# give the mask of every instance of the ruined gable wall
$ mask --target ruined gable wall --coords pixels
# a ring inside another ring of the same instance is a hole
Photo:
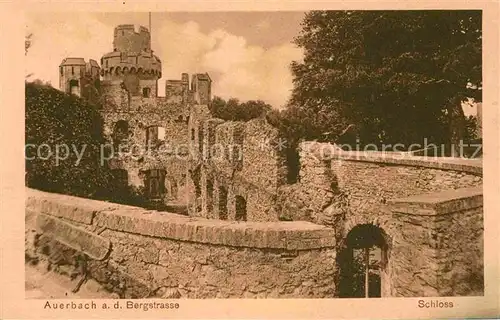
[[[210,119],[203,122],[204,161],[201,167],[201,210],[194,215],[219,219],[235,220],[237,211],[245,212],[241,207],[246,207],[246,220],[251,221],[278,221],[278,216],[275,208],[276,202],[276,194],[278,186],[283,183],[285,175],[283,158],[273,144],[278,136],[277,130],[262,119],[256,119],[246,122],[225,122],[219,119]]]
[[[188,107],[180,104],[170,103],[164,98],[154,98],[132,97],[127,111],[105,109],[103,113],[105,134],[111,139],[114,127],[119,120],[127,121],[129,128],[128,142],[129,148],[119,167],[128,171],[130,185],[143,186],[143,177],[140,171],[146,169],[148,161],[154,160],[160,168],[166,169],[168,188],[174,185],[176,189],[182,188],[181,182],[185,180],[188,161]],[[146,150],[146,133],[149,126],[159,126],[165,129],[164,143],[160,145],[155,149]]]
[[[252,187],[246,188],[246,192],[247,206],[249,220],[264,221],[274,221],[278,220],[278,214],[276,210],[276,195],[279,186],[285,183],[286,179],[286,169],[285,160],[278,145],[279,137],[278,130],[269,124],[265,119],[259,118],[248,121],[245,125],[244,136],[242,168],[237,177]]]

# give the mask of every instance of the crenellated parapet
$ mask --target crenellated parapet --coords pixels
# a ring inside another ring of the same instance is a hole
[[[115,51],[124,52],[139,53],[145,51],[151,51],[151,36],[149,31],[146,27],[142,26],[136,26],[132,24],[122,24],[124,25],[119,25],[114,29],[114,33],[113,48]]]
[[[120,25],[115,28],[114,32],[113,51],[102,56],[101,61],[102,68],[101,73],[103,80],[114,86],[118,86],[126,90],[129,96],[157,97],[158,91],[157,83],[158,79],[162,77],[162,68],[160,59],[155,55],[151,49],[151,37],[148,29],[141,26],[137,28],[133,25]],[[118,88],[112,88],[103,94],[108,94],[118,90]]]
[[[130,53],[132,52],[121,52],[115,51],[104,55],[101,59],[102,68],[101,73],[105,80],[110,80],[116,78],[122,77],[129,74],[135,75],[145,79],[158,79],[162,77],[161,68],[161,60],[150,52]]]

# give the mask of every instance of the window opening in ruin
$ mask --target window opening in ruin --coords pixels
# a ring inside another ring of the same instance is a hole
[[[241,196],[236,196],[235,198],[236,210],[236,214],[235,219],[238,221],[246,221],[247,219],[247,206],[245,198]]]
[[[146,128],[146,150],[153,150],[155,149],[165,140],[166,136],[166,132],[164,127],[156,126],[151,126]]]
[[[63,68],[61,65],[60,70],[60,74],[62,77],[63,73]]]
[[[72,65],[71,70],[73,76],[74,74],[74,68]]]
[[[213,186],[213,182],[211,179],[207,179],[207,187],[206,185],[207,191],[207,210],[208,212],[212,212],[213,208],[213,190],[214,192]]]
[[[143,97],[147,98],[151,97],[150,96],[151,89],[149,87],[145,87],[144,89],[143,87]]]
[[[74,79],[72,81],[71,79],[69,83],[70,89],[70,93],[73,94],[78,95],[79,93],[79,81]]]
[[[383,230],[371,224],[365,224],[354,227],[346,237],[346,246],[341,252],[338,257],[340,268],[339,296],[347,298],[372,298],[381,297],[381,277],[387,262],[387,244],[385,234]]]
[[[223,220],[227,220],[228,213],[227,206],[227,198],[228,194],[227,189],[221,186],[220,188],[219,186],[219,219]]]
[[[198,132],[198,150],[201,156],[203,155],[203,139],[204,131],[202,127],[200,125]]]
[[[191,140],[194,141],[195,139],[195,129],[193,129],[195,128],[191,129]]]
[[[299,181],[300,163],[300,158],[299,153],[296,146],[293,145],[288,147],[284,149],[286,162],[287,172],[287,183],[291,184],[295,183]]]
[[[151,169],[146,172],[145,179],[144,183],[146,191],[147,196],[151,199],[158,199],[163,197],[165,193],[165,171],[158,169]]]

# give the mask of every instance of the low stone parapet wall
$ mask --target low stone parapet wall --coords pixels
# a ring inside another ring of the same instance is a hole
[[[318,298],[335,296],[335,238],[333,229],[304,221],[286,222],[234,222],[188,217],[171,213],[144,210],[146,209],[26,189],[26,251],[28,256],[35,256],[39,259],[48,259],[53,266],[65,270],[69,273],[82,272],[98,281],[107,289],[125,298],[164,297],[211,298],[300,297]]]

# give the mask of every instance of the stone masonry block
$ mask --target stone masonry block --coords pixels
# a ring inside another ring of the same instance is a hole
[[[45,214],[39,214],[37,218],[37,228],[39,232],[47,236],[49,236],[61,243],[76,250],[83,252],[93,259],[100,260],[104,259],[109,252],[111,244],[109,240],[98,235],[87,231],[71,224]]]

